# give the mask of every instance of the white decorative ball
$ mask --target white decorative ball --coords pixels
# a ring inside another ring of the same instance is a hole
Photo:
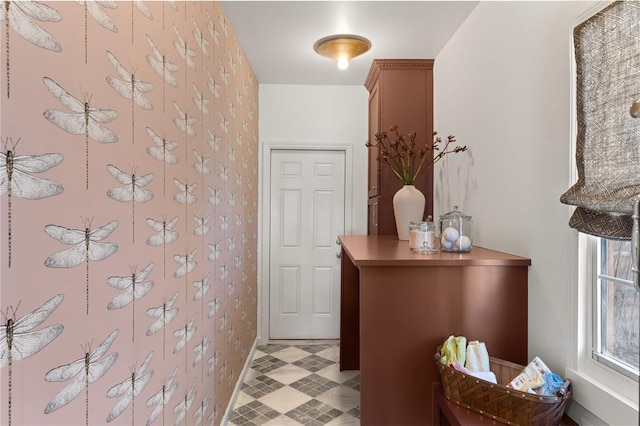
[[[468,236],[462,235],[457,243],[461,251],[468,251],[471,247],[471,240]]]
[[[458,240],[458,239],[460,235],[458,230],[452,227],[448,227],[443,231],[442,236],[443,238],[452,243]]]
[[[441,238],[441,248],[447,249],[451,249],[453,245],[453,243],[452,242],[447,240],[444,235]]]

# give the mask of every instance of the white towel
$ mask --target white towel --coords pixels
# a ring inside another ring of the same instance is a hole
[[[470,341],[467,345],[467,351],[466,362],[465,367],[471,371],[476,372],[490,372],[489,356],[484,342],[474,341]]]

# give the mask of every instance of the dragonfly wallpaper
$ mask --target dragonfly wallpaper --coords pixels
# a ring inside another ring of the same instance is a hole
[[[0,425],[161,425],[196,424],[219,425],[256,338],[258,106],[258,84],[219,2],[205,1],[4,1],[0,6],[0,358]]]

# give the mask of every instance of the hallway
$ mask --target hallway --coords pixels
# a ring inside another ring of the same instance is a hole
[[[229,418],[229,424],[237,426],[254,426],[262,425],[283,426],[310,425],[355,426],[359,425],[360,381],[359,371],[339,371],[339,341],[284,341],[271,343],[257,348],[234,409]]]

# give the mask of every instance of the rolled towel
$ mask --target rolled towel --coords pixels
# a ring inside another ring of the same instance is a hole
[[[540,395],[552,396],[556,394],[560,390],[564,384],[562,377],[557,374],[548,372],[542,375],[544,382],[543,386],[537,389],[537,393]]]
[[[497,384],[497,379],[494,373],[490,371],[486,372],[474,372],[469,370],[462,365],[459,361],[455,361],[455,362],[451,364],[451,367],[461,372],[480,379],[493,383]]]
[[[447,339],[442,345],[440,354],[441,356],[441,363],[448,365],[452,364],[453,362],[457,360],[464,364],[466,349],[466,338],[463,336],[456,337],[452,335],[447,338]]]
[[[467,343],[467,351],[465,367],[471,371],[476,372],[486,372],[490,371],[489,356],[484,342],[472,341]]]

